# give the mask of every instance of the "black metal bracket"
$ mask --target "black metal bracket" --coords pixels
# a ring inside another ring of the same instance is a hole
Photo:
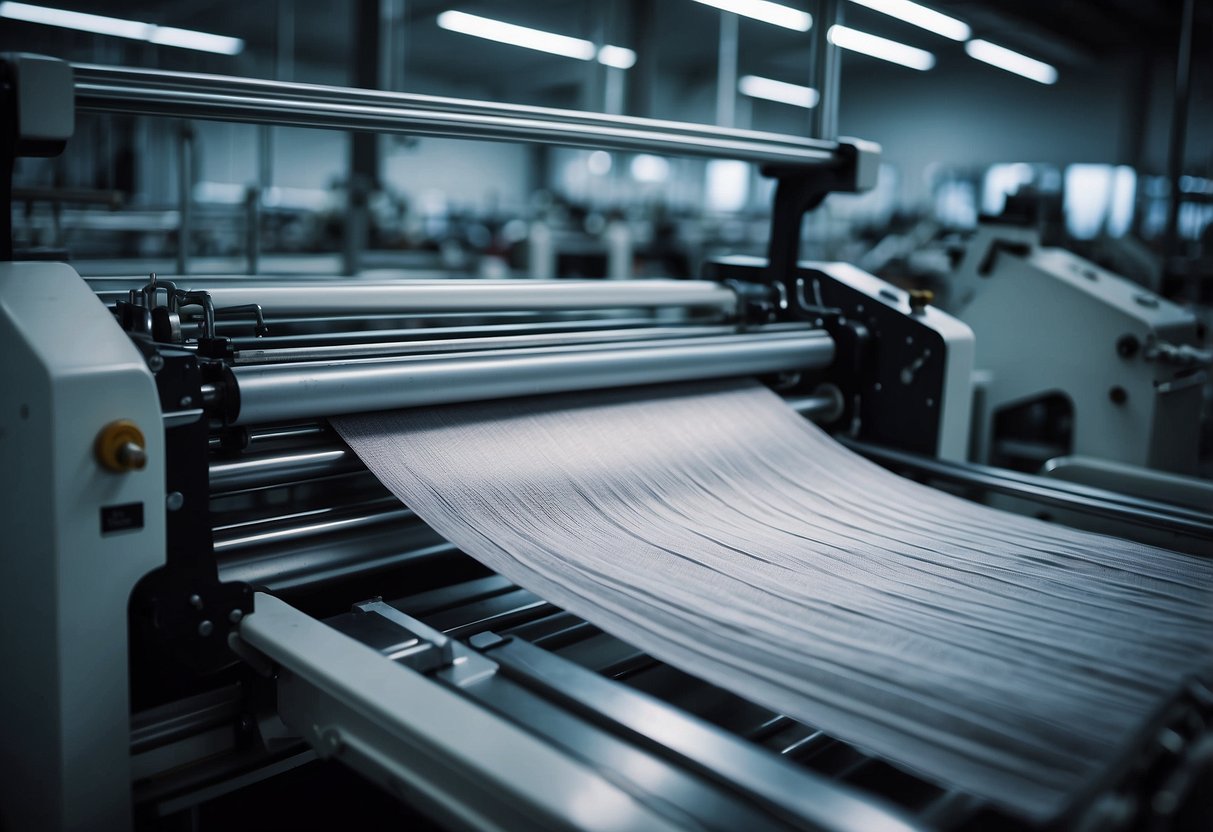
[[[71,65],[57,59],[18,53],[2,53],[0,57],[0,186],[0,261],[14,260],[12,213],[13,180],[17,157],[54,157],[62,152],[74,129],[74,87]]]
[[[875,186],[878,171],[879,149],[877,145],[857,140],[840,141],[836,163],[815,167],[763,166],[762,174],[777,179],[768,249],[767,282],[788,284],[795,275],[800,252],[801,232],[805,215],[819,206],[831,192],[862,192]]]
[[[208,423],[204,407],[202,385],[217,362],[201,359],[194,352],[157,343],[147,336],[134,335],[131,339],[142,352],[156,379],[162,411],[165,415],[166,475],[166,564],[143,577],[132,594],[130,612],[133,636],[139,645],[196,673],[214,672],[237,660],[227,643],[242,618],[253,611],[253,589],[245,583],[220,581],[214,549],[209,509]]]

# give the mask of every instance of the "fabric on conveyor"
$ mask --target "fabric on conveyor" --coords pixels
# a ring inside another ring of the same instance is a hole
[[[1054,816],[1099,778],[1188,675],[1207,677],[1213,666],[1213,566],[1207,561],[988,509],[895,476],[849,452],[754,381],[584,393],[368,414],[334,420],[338,431],[378,477],[435,530],[498,573],[658,658],[938,782],[960,787],[1035,820]]]

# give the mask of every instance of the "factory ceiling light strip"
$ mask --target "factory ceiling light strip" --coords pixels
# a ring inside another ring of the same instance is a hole
[[[806,12],[768,0],[694,0],[701,4],[792,30],[804,32],[809,30],[812,24],[812,16]]]
[[[830,42],[839,47],[921,71],[930,70],[935,64],[935,56],[930,52],[841,25],[833,25],[827,35]]]
[[[598,50],[597,58],[600,63],[613,68],[628,69],[634,65],[637,59],[636,51],[622,47],[611,45],[604,45]]]
[[[956,41],[966,41],[971,36],[971,28],[964,22],[909,0],[849,0],[851,2],[882,13]]]
[[[768,100],[805,108],[814,108],[819,102],[820,96],[818,90],[810,87],[798,85],[759,76],[747,75],[739,79],[738,88],[740,93],[749,97]]]
[[[237,55],[243,51],[244,41],[238,38],[105,16],[15,2],[0,2],[0,18],[63,28],[163,45],[227,55]]]
[[[965,50],[968,55],[978,60],[1007,71],[1046,85],[1053,85],[1058,79],[1058,70],[1051,65],[981,39],[976,39],[965,43]]]
[[[637,57],[634,51],[623,47],[608,45],[598,48],[589,40],[567,36],[454,10],[447,10],[437,15],[437,25],[446,30],[520,47],[585,61],[596,60],[609,67],[627,69],[634,65]]]

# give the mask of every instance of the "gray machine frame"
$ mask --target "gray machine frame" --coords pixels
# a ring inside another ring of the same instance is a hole
[[[609,385],[759,373],[793,377],[837,364],[848,340],[865,337],[865,320],[807,297],[799,267],[838,281],[874,309],[957,346],[940,372],[950,410],[928,441],[949,457],[939,426],[964,420],[973,334],[937,311],[918,309],[885,283],[827,266],[796,266],[801,217],[829,191],[870,187],[878,151],[864,141],[826,142],[734,130],[388,93],[78,65],[71,87],[82,110],[564,144],[745,159],[780,177],[776,232],[768,263],[732,263],[747,280],[588,287],[570,283],[512,288],[487,299],[457,285],[402,289],[388,285],[272,287],[191,286],[188,302],[203,304],[195,335],[214,336],[214,301],[263,304],[262,313],[398,304],[400,316],[434,309],[673,304],[721,309],[739,330],[529,347],[502,353],[434,347],[435,356],[304,356],[282,363],[215,361],[213,376],[181,393],[163,377],[165,363],[194,372],[189,352],[127,335],[89,287],[63,264],[0,264],[0,343],[18,366],[0,394],[0,461],[19,474],[24,488],[4,505],[2,519],[20,556],[0,559],[0,598],[21,626],[0,635],[0,663],[23,668],[21,683],[0,690],[7,717],[1,802],[12,827],[124,829],[132,824],[131,778],[171,778],[183,762],[213,757],[243,694],[212,690],[131,721],[127,684],[128,604],[146,574],[177,557],[213,487],[265,486],[285,478],[340,472],[355,465],[347,449],[331,445],[207,465],[206,417],[238,425],[298,417],[312,420],[353,409],[508,395]],[[223,594],[236,580],[219,572],[198,593],[169,582],[174,624],[209,656],[235,651],[274,699],[255,727],[259,747],[235,775],[158,802],[165,812],[275,774],[319,755],[340,760],[392,791],[420,801],[446,822],[475,828],[638,828],[754,826],[852,831],[917,828],[920,821],[860,790],[793,767],[767,752],[526,643],[479,628],[466,643],[376,600],[323,622],[269,594]],[[117,474],[96,469],[93,440],[102,424],[127,418],[146,428],[146,467]],[[797,397],[798,407],[856,426],[854,398],[832,390]],[[131,315],[173,314],[154,285],[127,293]],[[972,808],[963,796],[947,795],[925,817],[941,824]],[[142,505],[141,526],[105,528],[107,510]],[[421,366],[425,382],[385,397],[382,378],[407,379]],[[368,395],[338,402],[333,391],[353,379]],[[36,68],[63,82],[62,65],[23,61]],[[318,429],[312,424],[269,428],[279,436]],[[71,101],[51,96],[45,106],[71,109]]]

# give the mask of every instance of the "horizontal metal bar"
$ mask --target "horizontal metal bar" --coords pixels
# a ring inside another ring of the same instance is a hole
[[[300,449],[214,461],[209,465],[211,495],[239,490],[252,489],[344,474],[365,469],[349,448],[336,440],[331,432],[319,424],[264,431],[250,431],[250,444],[298,436],[301,440],[320,439],[323,444],[314,444]],[[829,394],[816,394],[786,399],[788,406],[807,418],[815,420],[825,419],[834,413],[837,403],[835,397]]]
[[[537,347],[561,346],[726,335],[736,333],[738,328],[728,325],[709,326],[680,326],[592,330],[580,332],[484,337],[421,339],[365,344],[335,344],[316,346],[237,350],[233,363],[239,365],[265,364],[398,355],[415,355]],[[780,331],[788,329],[787,325],[777,325],[760,331]]]
[[[275,592],[286,592],[318,587],[351,578],[368,576],[406,567],[415,575],[434,569],[437,564],[450,562],[452,571],[459,575],[458,550],[427,526],[402,524],[368,528],[310,541],[303,541],[267,554],[262,549],[219,559],[219,573],[222,581],[240,581]]]
[[[569,347],[370,360],[343,363],[237,367],[232,370],[238,390],[239,410],[233,423],[244,424],[333,416],[339,414],[591,389],[772,373],[823,367],[833,361],[834,341],[821,330],[728,336],[634,343],[591,348]]]
[[[358,460],[343,446],[328,446],[315,449],[307,449],[267,456],[248,456],[235,459],[212,462],[209,468],[210,489],[213,494],[287,483],[350,472],[359,469]]]
[[[640,329],[654,326],[653,316],[621,318],[609,313],[599,317],[503,323],[483,323],[484,315],[476,314],[477,323],[460,325],[428,325],[386,329],[381,326],[392,317],[360,316],[353,318],[334,318],[328,321],[318,318],[269,318],[271,334],[286,326],[301,324],[325,331],[305,332],[286,335],[232,336],[233,347],[237,350],[365,344],[427,338],[503,337],[518,335],[555,335],[560,333],[585,332],[603,329]],[[347,327],[330,330],[328,326]]]
[[[299,732],[323,757],[336,759],[386,787],[423,800],[445,824],[471,828],[514,829],[674,829],[664,817],[636,800],[587,765],[465,698],[461,693],[388,658],[272,596],[258,592],[255,611],[240,623],[240,639],[281,667],[277,679],[277,706],[284,723]]]
[[[305,513],[286,522],[264,521],[229,527],[217,527],[214,532],[214,549],[216,554],[224,557],[243,550],[272,545],[293,545],[316,536],[343,533],[386,524],[401,524],[417,521],[414,513],[393,498],[380,501],[366,508],[350,512],[326,510]]]
[[[317,282],[297,285],[265,284],[205,287],[216,308],[258,304],[266,316],[291,315],[331,315],[369,313],[386,317],[394,313],[494,312],[676,307],[718,309],[732,316],[737,308],[737,297],[730,288],[712,281],[670,280],[481,280],[453,279],[440,281],[397,281],[390,283]]]
[[[647,746],[661,748],[667,755],[689,762],[691,767],[723,786],[740,791],[786,819],[812,829],[845,832],[876,829],[909,831],[919,828],[914,821],[879,799],[866,797],[851,788],[795,766],[787,765],[769,752],[645,693],[619,684],[524,641],[515,638],[492,644],[483,654],[497,662],[510,678],[576,712],[591,713],[596,721],[616,725],[626,734],[642,737]]]
[[[731,158],[762,164],[822,166],[842,163],[837,143],[776,134],[656,120],[399,93],[187,73],[74,64],[76,104],[78,110],[446,137],[526,142],[691,156]]]
[[[1028,500],[1042,504],[1206,540],[1213,540],[1213,515],[1182,507],[1128,496],[1101,489],[1062,483],[1040,477],[972,463],[949,462],[843,438],[845,445],[883,466],[899,472],[907,472],[934,480],[952,483]]]

